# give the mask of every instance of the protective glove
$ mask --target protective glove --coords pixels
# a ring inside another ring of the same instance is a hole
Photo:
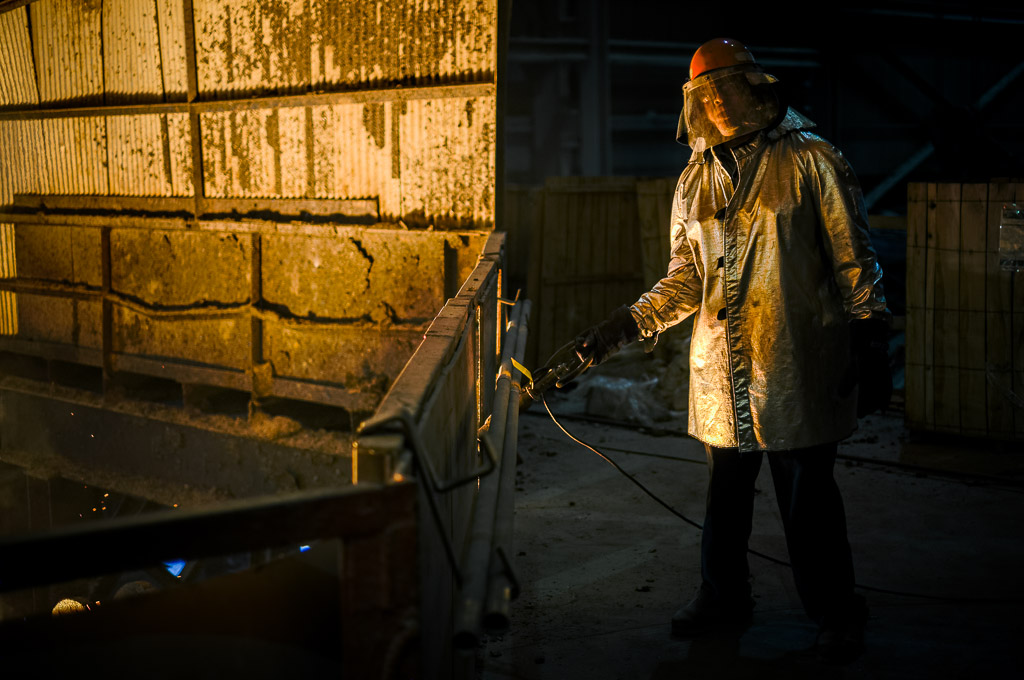
[[[597,365],[639,336],[639,329],[630,311],[629,307],[624,305],[615,310],[608,319],[586,330],[575,338],[575,351],[582,360],[592,355],[593,359],[592,366]]]
[[[888,353],[888,322],[878,319],[861,319],[852,321],[850,325],[853,356],[858,378],[858,394],[857,417],[861,418],[875,411],[884,411],[889,404],[893,388]]]

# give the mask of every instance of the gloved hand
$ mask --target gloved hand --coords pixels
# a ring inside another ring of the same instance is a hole
[[[857,371],[858,391],[857,418],[861,418],[875,411],[884,411],[890,401],[893,388],[888,353],[888,322],[878,319],[853,320],[850,325],[853,356]]]
[[[618,308],[604,321],[586,330],[575,338],[575,350],[582,360],[589,356],[593,357],[592,367],[597,365],[639,336],[639,329],[630,311],[629,307],[624,305]]]

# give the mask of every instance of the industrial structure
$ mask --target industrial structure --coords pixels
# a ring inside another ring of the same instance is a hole
[[[579,600],[577,583],[530,583],[547,565],[549,524],[584,524],[547,505],[599,478],[566,465],[532,420],[528,450],[542,451],[553,478],[527,484],[517,462],[522,366],[539,367],[565,341],[650,287],[666,272],[670,199],[690,151],[673,140],[689,56],[715,34],[743,38],[780,82],[781,91],[846,153],[861,180],[893,314],[892,359],[900,424],[923,436],[957,437],[1014,452],[1024,440],[1024,289],[1001,237],[1024,201],[1018,9],[988,10],[958,2],[836,3],[793,18],[783,8],[571,0],[0,0],[0,653],[9,666],[43,678],[75,673],[84,661],[111,673],[169,676],[298,676],[472,678],[490,671],[542,677],[547,620],[515,641],[512,599],[535,588],[519,621],[534,624],[550,611],[569,618],[602,608]],[[689,330],[683,323],[623,373],[685,370]],[[653,580],[622,585],[619,571],[585,573],[588,562],[565,570],[571,577],[646,594]],[[515,551],[512,522],[516,492],[538,501],[519,516],[534,534]],[[656,389],[664,413],[685,409],[687,391]],[[623,546],[608,558],[660,573]],[[613,614],[616,631],[653,625]],[[566,656],[550,669],[591,668]],[[903,468],[930,471],[919,451]],[[582,413],[610,428],[637,425]],[[588,533],[587,555],[607,546]],[[629,410],[616,393],[613,416]],[[948,50],[965,42],[988,50]]]
[[[41,0],[0,4],[0,203],[2,207],[2,459],[5,477],[2,600],[5,658],[33,663],[46,674],[68,670],[71,656],[21,657],[43,644],[103,657],[115,669],[151,655],[167,657],[167,668],[229,674],[232,669],[386,677],[416,669],[428,678],[464,673],[450,640],[478,638],[484,616],[507,609],[511,573],[493,542],[496,503],[474,521],[478,482],[499,479],[512,381],[507,369],[512,351],[525,341],[526,306],[504,298],[504,235],[494,231],[500,185],[498,112],[500,17],[498,1],[404,3]],[[497,579],[500,599],[483,612],[488,585]],[[91,616],[50,617],[57,610],[92,608]],[[162,591],[152,597],[120,599],[141,591]],[[238,637],[239,645],[222,644],[221,633]],[[461,566],[473,542],[474,564]]]

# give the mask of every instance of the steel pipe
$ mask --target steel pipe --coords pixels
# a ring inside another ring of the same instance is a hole
[[[521,375],[516,371],[512,377],[508,402],[504,440],[500,462],[500,476],[499,491],[494,524],[488,584],[482,621],[484,628],[489,632],[501,632],[507,630],[510,622],[509,611],[511,600],[518,596],[519,586],[512,569],[515,478],[516,467]],[[513,353],[519,361],[525,354],[530,308],[530,301],[524,301]]]
[[[463,562],[462,604],[458,612],[453,641],[456,647],[463,649],[475,649],[480,641],[485,599],[487,595],[497,509],[503,475],[499,473],[480,478],[469,538]],[[521,321],[529,303],[523,302],[513,307],[496,382],[493,410],[487,428],[479,435],[497,452],[500,471],[506,464],[504,449],[508,416],[510,405],[518,406],[518,400],[511,401],[513,368],[511,360],[518,343]]]

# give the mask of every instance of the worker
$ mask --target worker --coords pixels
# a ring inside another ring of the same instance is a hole
[[[870,241],[863,194],[852,170],[839,150],[812,131],[813,122],[783,103],[774,77],[765,72],[742,42],[718,38],[702,45],[692,57],[677,138],[693,150],[675,190],[671,215],[671,249],[667,275],[631,305],[616,309],[606,321],[581,333],[575,340],[576,353],[599,364],[628,342],[638,339],[650,350],[661,332],[695,314],[690,351],[688,433],[705,444],[710,473],[701,551],[702,583],[695,597],[672,617],[672,634],[686,639],[718,630],[743,630],[750,623],[753,606],[747,558],[756,477],[767,454],[796,587],[805,611],[818,627],[812,654],[829,663],[847,663],[862,653],[867,610],[865,599],[856,592],[843,503],[833,475],[838,442],[854,432],[858,418],[887,406],[892,390],[887,341],[891,317],[883,294],[881,269]]]

